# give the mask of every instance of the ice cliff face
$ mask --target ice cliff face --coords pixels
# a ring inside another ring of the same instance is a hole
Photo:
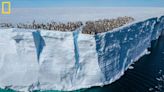
[[[100,86],[112,83],[113,82],[122,76],[129,66],[130,65],[146,53],[148,48],[151,46],[151,41],[157,39],[160,35],[164,29],[164,16],[158,18],[154,18],[148,19],[144,21],[138,22],[107,32],[95,35],[81,34],[81,28],[72,32],[47,31],[41,30],[33,30],[11,29],[0,29],[0,88],[10,88],[19,91],[44,90],[74,90],[82,88],[86,88],[94,86]]]

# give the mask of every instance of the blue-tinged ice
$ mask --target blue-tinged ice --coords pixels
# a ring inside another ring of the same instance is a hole
[[[152,40],[156,40],[162,34],[164,34],[164,16],[158,18],[157,17],[148,19],[147,20],[135,22],[113,30],[111,31],[95,34],[97,35],[81,34],[82,28],[78,29],[73,32],[47,31],[49,30],[34,30],[12,29],[0,29],[0,88],[10,88],[19,91],[44,90],[57,90],[68,91],[75,90],[83,88],[88,88],[94,86],[101,86],[109,84],[115,81],[120,78],[129,67],[133,63],[139,59],[139,58],[148,53],[148,48],[150,48]]]

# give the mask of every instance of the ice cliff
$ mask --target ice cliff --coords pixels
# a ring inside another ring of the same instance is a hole
[[[12,29],[0,29],[0,88],[10,88],[19,91],[45,90],[63,90],[67,91],[80,89],[83,88],[88,88],[94,86],[102,86],[113,82],[121,77],[131,64],[147,53],[147,48],[151,47],[151,41],[157,39],[161,34],[164,29],[164,16],[158,18],[157,17],[148,19],[143,21],[139,21],[113,30],[108,32],[102,33],[95,35],[81,34],[81,27],[73,32],[48,31],[42,30],[34,30]]]

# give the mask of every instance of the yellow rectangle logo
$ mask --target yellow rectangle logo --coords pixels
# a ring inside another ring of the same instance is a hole
[[[2,2],[2,14],[10,14],[11,12],[11,3],[9,2]],[[5,7],[6,6],[8,7]]]

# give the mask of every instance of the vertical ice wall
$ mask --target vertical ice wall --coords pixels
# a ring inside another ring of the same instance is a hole
[[[158,18],[157,23],[156,22],[155,26],[154,30],[156,31],[153,31],[152,36],[152,40],[159,39],[157,38],[161,35],[161,31],[163,31],[164,29],[164,16],[160,16],[162,17]]]
[[[78,42],[77,40],[78,45],[79,61],[79,66],[77,74],[76,83],[75,87],[79,88],[91,87],[93,85],[100,85],[101,81],[102,82],[104,78],[103,78],[104,76],[99,67],[98,60],[98,56],[96,51],[96,47],[95,38],[92,34],[92,37],[91,35],[79,34],[78,37]],[[75,89],[77,88],[73,88]]]
[[[130,26],[120,29],[114,32],[109,32],[101,34],[98,34],[95,39],[96,39],[97,46],[98,60],[100,67],[105,76],[105,81],[108,82],[112,82],[118,78],[119,78],[132,62],[136,61],[138,58],[144,54],[148,47],[150,47],[151,42],[151,38],[153,30],[154,30],[154,26],[157,20],[157,18],[153,18],[148,20],[134,24]]]
[[[80,29],[76,31],[72,33],[73,32],[68,32],[64,33],[62,32],[41,31],[41,37],[43,38],[45,45],[43,48],[42,52],[40,54],[39,64],[40,64],[39,78],[39,82],[41,86],[39,88],[42,90],[48,89],[59,90],[73,90],[83,88],[81,87],[85,88],[86,86],[93,85],[96,83],[100,83],[102,80],[102,74],[99,67],[97,60],[97,57],[95,40],[94,36],[88,36],[81,34],[79,34],[80,30]]]
[[[11,29],[4,29],[0,30],[0,87],[2,88],[6,87],[7,88],[12,88],[20,91],[25,89],[27,90],[33,83],[37,82],[38,78],[38,66],[37,59],[36,50],[32,34],[32,31],[27,31]]]
[[[73,86],[74,82],[75,67],[75,59],[73,34],[70,32],[64,32],[66,33],[55,31],[57,32],[49,31],[41,31],[41,35],[45,43],[45,45],[40,55],[40,59],[39,61],[40,67],[39,76],[40,88],[43,89],[55,89],[62,90],[60,89],[70,88]]]
[[[164,17],[159,18],[152,18],[145,21],[140,22],[136,23],[114,30],[110,32],[101,33],[96,35],[92,35],[82,34],[80,29],[76,30],[73,32],[46,31],[42,30],[31,30],[9,29],[0,29],[0,85],[1,88],[11,88],[20,91],[24,90],[25,91],[37,89],[38,90],[74,90],[82,88],[87,88],[93,86],[100,86],[111,83],[119,78],[124,73],[128,66],[139,58],[146,53],[151,44],[151,41],[157,39],[160,35],[164,27]]]

